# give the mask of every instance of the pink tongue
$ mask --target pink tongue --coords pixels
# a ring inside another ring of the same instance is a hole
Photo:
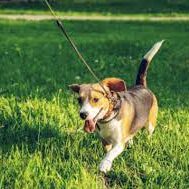
[[[95,127],[96,123],[91,119],[87,119],[89,120],[85,120],[84,131],[90,133],[94,132],[95,131]]]

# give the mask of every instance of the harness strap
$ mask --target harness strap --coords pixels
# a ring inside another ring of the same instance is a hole
[[[121,104],[122,106],[122,101],[121,97],[119,93],[116,93],[116,94],[119,99],[116,99],[116,104],[114,104],[112,109],[109,109],[109,110],[106,115],[105,115],[103,119],[102,119],[97,122],[104,124],[110,122],[118,116],[120,112]],[[107,118],[111,115],[112,111],[116,111],[115,115],[111,118],[107,120]]]

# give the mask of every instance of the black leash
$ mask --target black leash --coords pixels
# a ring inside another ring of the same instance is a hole
[[[44,0],[49,9],[55,20],[57,24],[57,25],[63,33],[66,38],[70,44],[73,49],[76,53],[83,64],[86,66],[88,70],[99,84],[107,96],[107,97],[111,99],[111,96],[110,95],[100,81],[100,79],[99,79],[91,68],[83,57],[79,51],[77,47],[68,34],[63,24],[60,20],[60,18],[56,15],[48,1],[49,0]]]

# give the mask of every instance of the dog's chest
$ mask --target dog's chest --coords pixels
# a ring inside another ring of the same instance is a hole
[[[99,132],[98,130],[100,136],[109,143],[113,144],[116,143],[120,142],[122,137],[121,121],[119,121],[115,119],[108,123],[103,124],[99,124],[99,129],[100,127]]]

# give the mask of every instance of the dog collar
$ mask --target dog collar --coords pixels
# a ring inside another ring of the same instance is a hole
[[[110,122],[118,116],[119,114],[122,102],[121,97],[119,93],[115,93],[117,94],[117,98],[119,98],[114,100],[114,101],[111,101],[110,107],[112,104],[112,102],[116,103],[115,102],[117,103],[113,105],[113,108],[107,112],[108,113],[104,116],[105,117],[97,122],[104,124]],[[109,119],[106,119],[111,116],[112,111],[116,111],[115,112],[114,116]]]
[[[119,110],[117,110],[114,116],[111,118],[107,120],[108,119],[104,120],[104,119],[98,121],[99,123],[104,124],[111,122],[112,120],[116,118],[119,114]]]

